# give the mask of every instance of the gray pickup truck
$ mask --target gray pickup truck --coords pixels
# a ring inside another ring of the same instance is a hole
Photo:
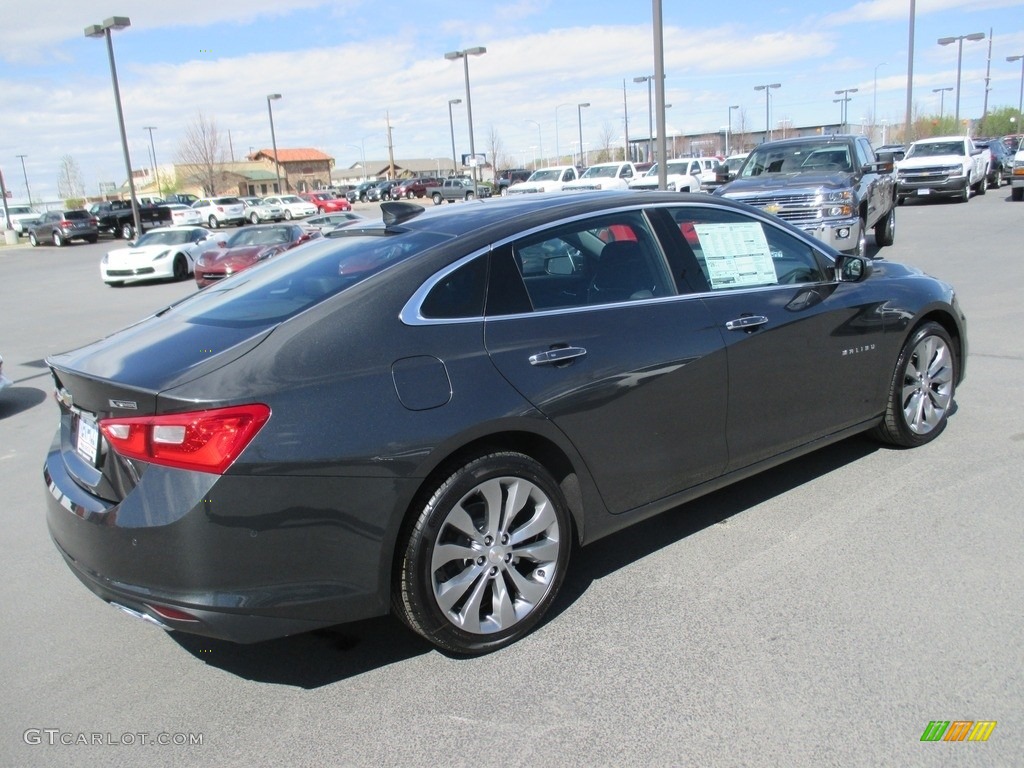
[[[474,192],[474,183],[472,179],[463,177],[451,177],[443,180],[439,185],[429,186],[425,189],[425,196],[430,197],[435,205],[439,205],[446,201],[451,202],[459,200],[471,200],[477,197],[483,198],[491,196],[492,192],[490,186],[478,182]]]
[[[879,161],[866,137],[854,135],[817,136],[805,137],[763,143],[750,153],[734,180],[715,189],[714,193],[760,208],[785,220],[840,251],[866,256],[866,233],[873,228],[876,246],[891,246],[895,237],[896,181],[892,162]]]

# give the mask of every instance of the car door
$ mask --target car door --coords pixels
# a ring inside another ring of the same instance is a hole
[[[832,263],[806,239],[757,215],[710,206],[694,205],[669,208],[682,250],[694,256],[707,287],[702,297],[726,344],[729,380],[727,433],[730,470],[738,469],[876,416],[888,378],[881,373],[891,362],[883,344],[885,305],[871,299],[863,284],[836,282]]]
[[[561,429],[583,457],[609,510],[618,513],[647,504],[719,475],[725,465],[726,367],[722,338],[701,299],[678,294],[646,216],[639,209],[560,224],[500,246],[493,253],[484,337],[487,352],[502,375],[531,403]]]

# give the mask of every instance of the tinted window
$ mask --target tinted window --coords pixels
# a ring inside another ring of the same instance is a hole
[[[71,220],[82,220],[91,218],[91,214],[87,211],[83,210],[73,210],[65,213],[64,218]]]
[[[440,280],[429,293],[421,307],[423,317],[439,319],[449,319],[479,317],[483,315],[487,268],[487,256],[481,256],[464,265]]]
[[[667,267],[643,214],[635,211],[609,214],[550,229],[514,243],[514,256],[534,308],[539,310],[639,300],[673,294]]]
[[[736,212],[707,208],[688,207],[673,209],[671,213],[710,290],[723,290],[820,281],[825,279],[819,261],[810,245],[782,230]]]
[[[396,235],[385,235],[381,234],[361,234],[312,242],[217,283],[195,294],[171,308],[168,313],[185,322],[233,327],[268,327],[306,310],[388,268],[448,240],[449,236],[432,233],[409,232]]]

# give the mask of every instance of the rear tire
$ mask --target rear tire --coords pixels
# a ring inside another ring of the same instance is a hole
[[[215,216],[211,215],[208,219],[208,222],[210,229],[217,229],[219,226],[219,222]]]
[[[443,196],[439,193],[434,193],[431,198],[434,205],[441,205],[443,202]]]
[[[988,187],[988,176],[987,171],[978,183],[976,193],[979,195],[985,195],[987,191]]]
[[[875,242],[878,247],[889,246],[894,244],[896,221],[894,206],[882,220],[877,223],[874,229]]]
[[[903,346],[895,367],[890,386],[885,416],[874,432],[875,436],[884,442],[904,447],[916,447],[931,441],[944,431],[950,409],[954,403],[957,362],[952,341],[944,328],[936,322],[928,322],[916,329]]]
[[[122,225],[120,231],[120,235],[124,240],[128,241],[132,239],[134,233],[134,229],[132,225],[127,223]]]
[[[1013,201],[1020,201],[1024,200],[1024,186],[1018,186],[1012,188],[1011,193],[1011,197]]]
[[[391,603],[397,615],[413,630],[441,649],[460,654],[482,654],[502,648],[525,636],[543,617],[557,596],[568,566],[572,531],[570,515],[560,487],[542,465],[526,455],[513,452],[497,452],[470,460],[433,488],[429,499],[415,514],[399,540]]]
[[[34,232],[29,232],[29,242],[32,247],[39,247],[39,242]]]
[[[65,241],[57,230],[52,231],[52,240],[54,245],[58,247],[62,247],[65,245]]]
[[[91,235],[86,238],[87,242],[91,244],[94,244],[98,242],[98,235]]]

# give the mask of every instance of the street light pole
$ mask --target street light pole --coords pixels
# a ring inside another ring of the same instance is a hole
[[[455,60],[462,58],[464,62],[464,72],[469,133],[471,166],[473,170],[474,197],[478,197],[477,180],[477,166],[473,128],[468,57],[474,55],[481,55],[487,52],[485,47],[479,46],[462,50],[445,53],[444,58],[448,60]]]
[[[155,153],[155,146],[153,140],[153,131],[158,128],[154,126],[145,126],[144,130],[148,131],[149,133],[153,163],[154,175],[157,186],[157,194],[158,198],[162,194],[159,177],[158,166]]]
[[[1024,109],[1024,55],[1016,55],[1012,56],[1007,56],[1006,61],[1011,63],[1017,61],[1021,61],[1021,80],[1019,98],[1018,109],[1019,117]]]
[[[525,122],[530,122],[537,126],[538,134],[538,154],[542,163],[544,158],[543,151],[542,138],[541,127],[539,122],[531,119],[526,119]],[[535,170],[538,167],[535,162]]]
[[[781,87],[781,83],[773,83],[755,86],[753,90],[758,91],[764,90],[766,97],[766,119],[765,140],[771,140],[770,115],[770,93],[771,89],[777,89]]]
[[[644,76],[634,77],[633,82],[638,83],[647,82],[648,86],[649,116],[649,138],[646,162],[652,162],[653,154],[653,106],[652,85],[654,77],[652,74],[651,76]]]
[[[555,112],[555,129],[556,151],[556,159],[555,166],[561,163],[559,136],[558,125],[558,110],[563,107],[573,105],[570,103],[565,103],[557,105]]]
[[[461,104],[462,100],[458,98],[448,100],[448,107],[450,122],[450,130],[452,154],[453,165],[452,174],[455,175],[457,171],[458,166],[456,154],[454,132],[454,127],[452,106],[456,104]]]
[[[31,196],[25,163],[25,158],[28,155],[22,154],[16,155],[21,161],[22,166],[23,170],[23,174],[26,190],[29,205],[31,205]]]
[[[938,38],[937,43],[942,46],[946,46],[956,41],[958,45],[956,86],[955,109],[955,122],[957,130],[959,132],[960,121],[959,114],[961,82],[962,52],[962,45],[964,40],[977,41],[985,39],[985,34],[980,32],[966,35]]]
[[[887,62],[878,63],[874,68],[873,95],[872,115],[871,117],[872,125],[871,140],[874,141],[874,132],[875,126],[878,122],[877,109],[877,74],[879,67],[887,65]]]
[[[580,165],[583,166],[585,165],[583,150],[582,131],[581,110],[590,106],[590,102],[577,104],[578,118],[578,130],[580,154]]]
[[[271,101],[282,99],[282,94],[276,93],[267,96],[268,113],[272,139],[272,148],[274,155],[275,171],[277,183],[276,193],[280,195],[284,193],[281,180],[280,171],[280,164],[276,142],[276,135],[274,125]]]
[[[118,121],[125,167],[127,172],[135,234],[142,234],[141,221],[134,183],[122,108],[113,49],[111,30],[119,30],[129,27],[131,23],[128,17],[115,17],[106,18],[101,24],[91,25],[85,28],[84,33],[86,37],[98,38],[102,37],[106,40]]]
[[[843,133],[848,133],[848,104],[851,99],[848,94],[858,92],[859,88],[849,88],[847,89],[840,89],[835,91],[835,94],[842,95],[843,99],[834,101],[843,101],[842,111],[841,128]]]
[[[740,108],[739,105],[733,105],[728,107],[728,118],[725,142],[725,156],[729,157],[731,125],[731,117],[732,111]]]
[[[954,87],[950,86],[946,87],[932,89],[932,93],[940,93],[940,123],[943,119],[944,115],[944,93],[948,91],[952,91]]]

